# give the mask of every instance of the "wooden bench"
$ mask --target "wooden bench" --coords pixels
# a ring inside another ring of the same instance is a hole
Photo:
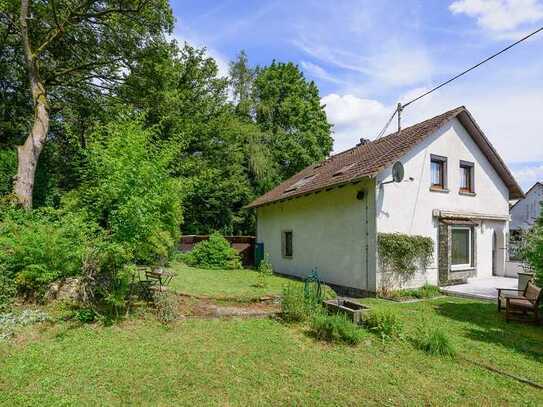
[[[539,307],[541,299],[543,295],[543,290],[530,281],[524,290],[506,289],[498,289],[498,311],[505,309],[505,314],[506,322],[521,315],[526,318],[529,314],[533,315],[533,322],[539,322]]]

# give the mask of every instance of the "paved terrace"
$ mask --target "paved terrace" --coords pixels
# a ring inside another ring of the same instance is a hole
[[[489,277],[487,278],[472,278],[465,284],[444,287],[440,290],[447,295],[496,301],[497,297],[497,288],[509,288],[516,289],[518,284],[518,278],[496,277]]]

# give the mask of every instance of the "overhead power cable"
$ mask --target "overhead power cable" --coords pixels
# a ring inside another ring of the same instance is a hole
[[[428,91],[406,103],[401,106],[404,108],[416,101],[428,95],[446,85],[480,66],[512,48],[522,42],[537,34],[542,31],[543,31],[543,27],[541,27],[533,32],[525,36],[501,50],[497,52],[473,66],[467,69],[446,81]]]
[[[542,31],[543,31],[543,27],[540,28],[523,37],[515,42],[488,57],[483,60],[460,73],[415,98],[404,104],[398,103],[397,107],[383,128],[378,134],[376,138],[377,139],[381,138],[385,133],[396,114],[398,114],[398,132],[399,134],[401,125],[400,118],[401,112],[404,108],[450,83],[491,60],[517,45]]]
[[[391,116],[385,125],[382,129],[378,134],[376,138],[377,139],[381,138],[385,133],[390,124],[397,113],[398,110],[396,109]]]

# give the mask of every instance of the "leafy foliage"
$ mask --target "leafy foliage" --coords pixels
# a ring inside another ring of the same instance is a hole
[[[153,296],[153,302],[154,306],[155,314],[157,318],[161,323],[166,324],[170,323],[176,320],[179,316],[177,308],[177,303],[175,295],[169,292],[160,291],[156,291]]]
[[[273,268],[271,263],[270,258],[268,253],[266,253],[263,260],[260,263],[257,270],[258,274],[257,285],[259,287],[267,287],[269,278],[273,275]]]
[[[86,220],[79,214],[50,209],[43,209],[28,213],[18,210],[12,210],[0,223],[0,268],[6,277],[16,281],[19,291],[27,294],[36,291],[42,295],[45,288],[51,282],[64,277],[76,275],[80,273],[87,248],[91,241],[97,237],[99,233],[97,226]]]
[[[88,165],[85,171],[85,179],[81,187],[68,196],[67,202],[70,207],[86,212],[90,219],[96,220],[102,228],[108,230],[112,241],[125,245],[139,262],[156,262],[163,258],[168,258],[177,243],[180,233],[179,226],[182,220],[181,195],[181,187],[179,181],[170,177],[168,169],[171,158],[168,149],[161,149],[159,144],[152,141],[153,131],[142,129],[140,121],[126,117],[116,123],[112,123],[97,130],[87,152]]]
[[[91,308],[82,308],[75,311],[75,318],[82,323],[90,323],[95,321],[96,315],[95,311]]]
[[[535,272],[537,284],[541,287],[543,286],[543,216],[540,216],[531,231],[528,232],[524,237],[524,242],[520,251],[520,256],[530,267]]]
[[[323,309],[319,312],[316,312],[311,320],[310,327],[312,332],[317,339],[333,342],[344,342],[353,345],[360,343],[365,336],[364,331],[348,319],[346,315],[341,313],[329,315]]]
[[[16,153],[14,149],[0,149],[0,196],[10,193],[12,189],[13,179],[16,174],[17,168],[17,160]]]
[[[6,275],[5,271],[2,266],[0,269],[0,313],[6,312],[10,310],[13,300],[16,296],[17,288],[14,280]]]
[[[282,63],[274,61],[270,66],[258,69],[256,75],[253,86],[253,97],[255,105],[256,122],[264,133],[270,134],[273,161],[278,164],[279,175],[282,180],[287,178],[314,162],[324,159],[331,150],[333,141],[330,132],[331,125],[327,122],[325,113],[320,101],[319,91],[314,82],[308,82],[298,67],[292,63]]]
[[[367,328],[380,336],[383,340],[392,338],[401,337],[403,329],[403,325],[397,313],[390,310],[371,310],[364,319],[364,323]]]
[[[130,284],[134,280],[135,268],[131,263],[133,259],[132,253],[123,244],[112,242],[106,237],[96,241],[94,245],[87,250],[82,269],[82,279],[84,290],[83,303],[91,307],[97,312],[99,307],[103,317],[106,321],[112,318],[119,318],[122,312],[126,311],[129,304]]]
[[[282,318],[288,322],[301,322],[306,320],[310,314],[311,308],[306,299],[303,288],[297,285],[291,284],[286,284],[283,290],[281,306],[282,306]]]
[[[435,297],[441,295],[439,287],[426,283],[422,287],[418,288],[410,289],[392,290],[388,293],[386,298],[395,299],[422,299]]]
[[[380,288],[387,297],[391,289],[399,284],[400,286],[410,280],[417,270],[425,272],[433,256],[434,245],[433,240],[429,237],[396,233],[379,233],[377,238],[379,264],[381,270],[384,274],[382,279]]]
[[[236,250],[232,248],[227,240],[218,232],[214,232],[209,237],[209,239],[197,243],[194,247],[185,257],[185,262],[190,265],[210,269],[241,269],[241,263],[240,258]]]

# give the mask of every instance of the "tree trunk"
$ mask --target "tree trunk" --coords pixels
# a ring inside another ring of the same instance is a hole
[[[22,146],[18,146],[18,167],[17,174],[14,185],[14,191],[20,204],[27,210],[32,209],[32,197],[35,175],[39,157],[45,143],[49,126],[49,110],[45,88],[39,76],[38,61],[32,51],[29,35],[27,20],[29,13],[29,0],[21,0],[21,13],[20,18],[21,32],[21,36],[25,57],[25,62],[29,77],[34,107],[34,113],[33,124],[29,134],[25,142]]]
[[[17,174],[14,187],[14,191],[20,204],[26,209],[32,209],[32,198],[35,175],[39,157],[44,146],[48,130],[49,122],[49,115],[46,101],[37,103],[34,109],[34,122],[32,128],[23,145],[17,147],[18,157],[18,165]]]

